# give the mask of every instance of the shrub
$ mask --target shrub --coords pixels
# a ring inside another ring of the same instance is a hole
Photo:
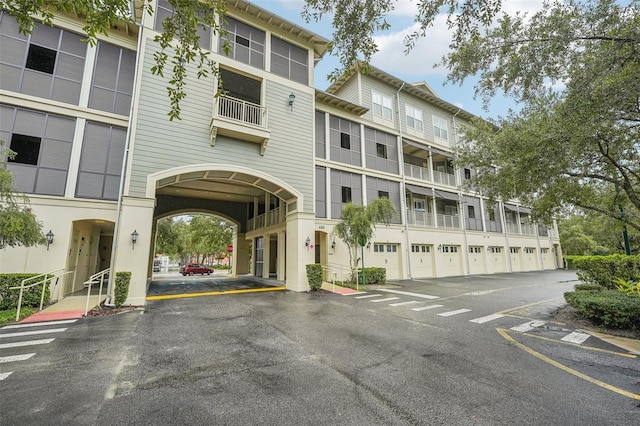
[[[322,285],[323,278],[322,265],[320,264],[306,264],[306,273],[310,288],[313,291],[320,289]]]
[[[567,303],[576,309],[581,316],[590,320],[599,325],[611,328],[628,329],[635,329],[640,328],[640,297],[627,295],[614,290],[604,290],[599,292],[585,291],[568,292],[564,294],[565,299]]]
[[[386,284],[386,269],[377,267],[364,267],[365,275],[365,284]],[[362,278],[362,269],[358,269],[358,277]]]
[[[618,278],[617,277],[614,281],[617,290],[623,294],[640,296],[640,283],[630,280],[629,281]]]
[[[15,274],[0,274],[0,310],[16,309],[19,296],[19,289],[14,290],[10,290],[11,287],[17,287],[21,285],[22,280],[33,277],[40,274],[30,273],[17,273]],[[22,307],[30,307],[39,308],[42,292],[42,285],[37,285],[27,289],[23,292]],[[50,298],[50,289],[47,282],[44,297],[44,303],[47,304]],[[32,281],[37,283],[37,280]]]
[[[614,255],[608,256],[586,256],[576,257],[573,262],[577,270],[577,278],[584,282],[591,284],[597,284],[609,289],[615,289],[615,279],[618,278],[625,280],[637,280],[640,276],[640,256]]]
[[[564,255],[565,267],[568,269],[576,269],[575,264],[575,260],[580,258],[584,256],[572,255],[566,255],[565,257]]]
[[[127,299],[128,295],[129,287],[131,276],[131,272],[126,272],[120,271],[116,272],[114,293],[114,303],[116,307],[121,307]]]
[[[574,287],[576,291],[601,291],[605,288],[597,284],[576,284]]]

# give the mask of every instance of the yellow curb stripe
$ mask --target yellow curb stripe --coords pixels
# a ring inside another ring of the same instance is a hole
[[[499,334],[508,341],[528,353],[570,374],[574,375],[600,387],[633,399],[640,400],[640,395],[632,393],[616,387],[584,374],[578,371],[557,362],[515,340],[507,332],[507,330],[500,328],[496,328]]]
[[[286,286],[281,286],[277,287],[262,288],[248,289],[233,290],[219,291],[207,292],[195,293],[191,293],[168,295],[147,296],[145,300],[149,301],[173,299],[189,298],[205,296],[223,295],[261,292],[278,291],[286,290]]]
[[[627,354],[599,348],[581,345],[575,343],[559,340],[554,339],[543,336],[539,336],[534,334],[524,333],[519,333],[533,338],[542,340],[555,342],[566,345],[577,347],[588,350],[610,354],[633,359],[637,358],[637,355],[631,354]]]

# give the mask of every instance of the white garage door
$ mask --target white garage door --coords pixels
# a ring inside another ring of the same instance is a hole
[[[425,244],[411,244],[411,276],[415,278],[424,278],[435,277],[433,250],[433,246]]]

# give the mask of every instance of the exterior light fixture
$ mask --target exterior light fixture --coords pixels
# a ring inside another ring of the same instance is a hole
[[[335,240],[334,240],[331,245],[331,249],[334,250],[336,246],[336,244]]]
[[[292,111],[294,100],[295,102],[295,97],[294,93],[292,93],[289,95],[289,99],[288,103]]]
[[[139,235],[135,229],[131,234],[132,248],[133,250],[135,247],[135,245],[137,241]]]
[[[54,235],[50,229],[49,231],[46,235],[45,233],[47,250],[49,250],[49,246],[53,243],[54,237]]]
[[[309,249],[311,240],[310,239],[308,236],[305,241],[305,246],[308,250]]]
[[[371,245],[371,244],[370,240],[369,242],[367,242],[366,248],[369,249],[370,249]]]
[[[441,252],[442,250],[442,244],[439,244],[438,247],[438,251]]]

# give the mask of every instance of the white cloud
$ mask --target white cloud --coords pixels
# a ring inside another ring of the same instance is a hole
[[[418,0],[397,0],[394,5],[394,9],[391,13],[391,15],[398,16],[409,17],[413,18],[416,14],[418,9]]]

